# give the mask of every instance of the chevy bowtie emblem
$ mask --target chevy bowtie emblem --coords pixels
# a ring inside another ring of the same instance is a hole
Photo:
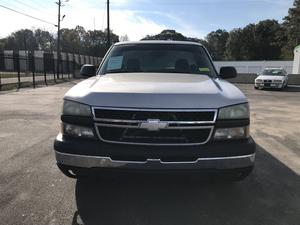
[[[167,122],[163,122],[158,119],[148,119],[147,122],[143,122],[140,124],[140,128],[146,129],[150,131],[157,131],[161,129],[167,128],[168,124]]]

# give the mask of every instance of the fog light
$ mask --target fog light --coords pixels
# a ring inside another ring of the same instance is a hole
[[[62,133],[65,135],[67,135],[75,137],[91,138],[95,138],[94,133],[92,128],[79,126],[70,124],[62,124]]]
[[[222,140],[235,139],[239,139],[248,138],[249,136],[249,126],[245,126],[247,127],[243,127],[225,128],[217,128],[214,135],[214,139],[217,140]]]

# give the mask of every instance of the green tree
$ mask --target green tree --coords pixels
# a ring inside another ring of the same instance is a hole
[[[160,34],[154,35],[152,36],[148,35],[144,38],[141,40],[167,40],[182,41],[186,41],[187,39],[188,38],[182,35],[182,34],[177,32],[174,30],[163,30]]]
[[[141,40],[168,40],[181,41],[185,41],[196,42],[202,44],[206,46],[208,45],[206,40],[201,39],[197,38],[187,37],[179,33],[174,30],[163,30],[162,32],[156,35],[151,35],[153,36],[148,35],[144,38]]]
[[[103,31],[98,30],[90,31],[91,30],[86,31],[83,27],[77,26],[73,29],[61,29],[61,50],[64,52],[96,56],[103,57],[107,50],[107,30]],[[25,49],[30,51],[35,50],[52,51],[56,51],[57,45],[57,38],[52,34],[47,31],[39,29],[33,31],[27,29],[23,29],[13,33],[7,37],[0,40],[0,50],[14,50],[16,51]],[[112,44],[119,42],[119,37],[111,31],[111,36],[110,34]]]
[[[284,44],[284,33],[281,25],[277,21],[273,20],[267,20],[259,22],[258,24],[250,24],[242,29],[235,29],[230,32],[226,45],[225,58],[228,60],[273,60],[280,59],[281,55],[281,49]]]
[[[282,29],[282,26],[275,20],[264,20],[255,25],[254,39],[255,43],[255,50],[253,53],[253,57],[258,60],[275,60],[280,58],[281,56],[281,48],[283,47],[284,33]]]
[[[107,50],[107,30],[103,31],[99,30],[90,30],[86,31],[83,27],[78,26],[74,29],[62,29],[61,34],[62,39],[61,40],[62,52],[69,52],[79,54],[83,54],[102,57],[104,56]],[[110,36],[112,44],[119,42],[119,37],[111,31]]]
[[[219,30],[214,31],[210,33],[206,36],[207,47],[214,60],[223,60],[225,57],[226,45],[229,35],[229,33],[225,30],[217,29]]]
[[[85,38],[86,54],[102,57],[104,56],[107,50],[107,30],[103,31],[99,30],[94,30],[92,31],[87,31],[86,34]],[[119,36],[118,36],[111,31],[110,30],[110,34],[111,44],[113,44],[119,42]]]
[[[61,32],[61,49],[63,52],[67,52],[74,53],[83,54],[84,45],[84,41],[85,37],[84,37],[86,32],[85,31],[82,27],[77,26],[75,29],[62,29]],[[56,42],[57,44],[57,39]]]
[[[232,30],[229,34],[228,40],[226,44],[225,58],[228,60],[255,60],[256,55],[255,54],[256,45],[255,40],[255,26],[254,24],[250,24],[245,27],[246,28],[240,29],[241,28]]]
[[[52,34],[51,34],[47,31],[39,29],[38,29],[34,31],[34,35],[35,37],[36,43],[38,50],[43,50],[49,52],[54,50],[55,44],[55,40]]]
[[[23,29],[12,33],[12,34],[7,37],[1,40],[1,49],[14,50],[16,51],[21,50],[30,50],[28,51],[36,50],[40,50],[49,51],[53,50],[54,44],[55,46],[55,41],[52,34],[51,34],[47,31],[42,30],[38,29],[34,31],[27,29]]]
[[[295,0],[293,4],[293,7],[289,9],[288,14],[289,15],[284,18],[284,22],[283,25],[287,35],[287,44],[283,47],[282,52],[283,57],[285,58],[289,58],[289,59],[293,58],[293,51],[294,47],[300,44],[300,0]]]
[[[228,60],[241,60],[242,58],[242,46],[243,44],[241,40],[242,40],[242,29],[238,28],[240,29],[235,29],[230,32],[229,35],[226,45],[225,58]]]
[[[81,54],[86,54],[87,50],[86,49],[86,39],[87,33],[83,27],[81,26],[76,26],[75,29],[62,29],[61,32],[61,49],[63,52],[67,52]],[[56,42],[57,44],[57,39]]]
[[[36,40],[34,35],[33,31],[32,31],[28,29],[23,29],[13,33],[6,38],[4,42],[4,49],[11,50],[16,50],[14,51],[21,50],[36,50],[37,48]]]

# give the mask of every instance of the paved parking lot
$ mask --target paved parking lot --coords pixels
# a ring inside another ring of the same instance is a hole
[[[0,93],[0,224],[10,225],[29,224],[49,224],[53,225],[82,224],[153,225],[211,224],[250,225],[296,225],[300,224],[300,87],[290,87],[283,92],[277,91],[255,91],[252,85],[238,85],[249,98],[252,111],[252,121],[251,132],[258,145],[258,149],[256,167],[253,174],[243,182],[233,184],[203,181],[197,182],[187,180],[135,179],[118,181],[112,180],[77,181],[65,177],[56,169],[52,145],[59,128],[59,118],[63,94],[75,83],[71,82],[58,85],[35,89],[24,89],[18,92]]]

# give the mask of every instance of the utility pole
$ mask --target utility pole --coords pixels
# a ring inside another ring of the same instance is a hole
[[[110,7],[109,6],[110,2],[111,1],[107,0],[107,49],[109,49],[111,45],[110,34],[110,13],[109,15],[110,11]]]
[[[96,18],[94,16],[94,32],[96,29]]]
[[[55,3],[58,5],[58,20],[57,29],[58,27],[57,36],[57,79],[59,79],[60,69],[60,60],[61,56],[60,51],[60,30],[61,14],[61,0],[59,0],[59,1]]]

